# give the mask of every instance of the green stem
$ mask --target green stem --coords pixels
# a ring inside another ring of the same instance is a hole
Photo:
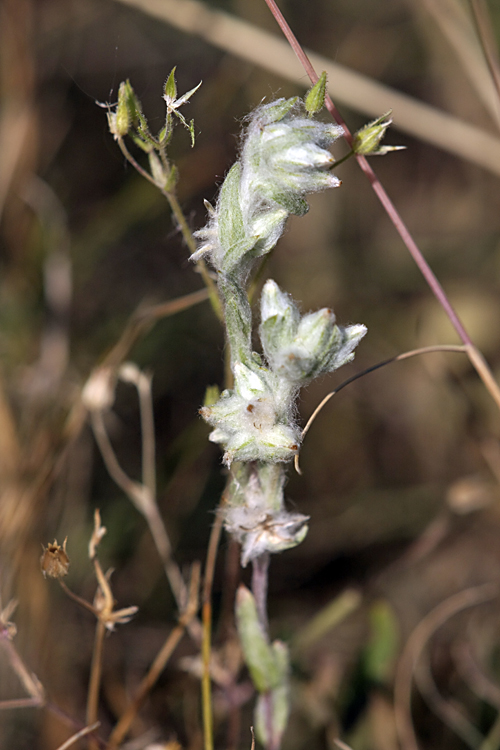
[[[123,139],[118,137],[117,141],[120,149],[127,160],[136,170],[141,176],[156,187],[164,196],[167,200],[178,225],[184,240],[191,254],[195,252],[197,248],[196,242],[175,194],[171,191],[167,191],[160,185],[155,180],[150,173],[139,164],[129,151]],[[213,309],[219,321],[223,319],[222,307],[218,294],[216,285],[210,275],[207,266],[203,260],[198,260],[195,265],[202,278],[209,293],[209,298]]]
[[[340,159],[335,161],[333,168],[337,168],[340,165],[345,162],[350,158],[355,155],[354,149],[353,151],[352,148],[349,152]]]

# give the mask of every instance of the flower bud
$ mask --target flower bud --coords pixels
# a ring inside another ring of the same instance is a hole
[[[353,350],[366,332],[365,326],[351,326],[343,328],[336,325],[334,312],[327,308],[301,317],[293,301],[281,291],[274,281],[268,279],[263,290],[261,300],[261,320],[260,335],[266,358],[273,372],[291,383],[302,384],[321,374],[332,371],[353,358]]]
[[[200,247],[192,256],[195,261],[208,253],[217,271],[245,278],[255,259],[267,254],[274,247],[282,233],[287,217],[291,214],[301,216],[307,212],[308,206],[304,196],[308,193],[339,186],[341,181],[329,171],[335,160],[327,149],[343,131],[339,126],[318,122],[298,116],[299,103],[297,98],[278,100],[257,109],[251,116],[245,137],[241,159],[230,170],[224,182],[215,215],[211,212],[208,225],[195,234],[203,241]]]
[[[327,75],[325,71],[323,71],[317,81],[307,94],[305,98],[305,108],[309,116],[312,116],[318,113],[323,108],[325,100],[326,91]]]
[[[404,146],[380,146],[381,142],[388,128],[392,124],[391,109],[390,111],[373,121],[367,124],[354,135],[352,147],[354,152],[361,155],[384,155],[391,151],[401,150],[405,148]]]

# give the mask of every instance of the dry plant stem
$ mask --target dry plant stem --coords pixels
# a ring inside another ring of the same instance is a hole
[[[491,680],[482,670],[476,660],[470,642],[464,641],[457,644],[453,649],[454,662],[458,673],[471,690],[483,701],[494,707],[500,712],[500,687]]]
[[[338,738],[337,737],[334,741],[336,745],[341,749],[339,750],[352,750],[350,746],[345,743]]]
[[[190,229],[176,196],[173,192],[167,191],[159,185],[149,173],[139,164],[128,150],[126,145],[122,138],[118,138],[117,141],[120,148],[125,157],[138,173],[157,188],[167,200],[169,204],[180,231],[191,255],[197,250],[197,244]],[[210,301],[215,313],[220,321],[223,317],[222,308],[216,285],[210,275],[204,260],[199,260],[196,264],[197,269],[201,275],[209,294]]]
[[[100,726],[100,722],[95,722],[93,725],[87,726],[82,729],[70,737],[70,738],[57,748],[57,750],[66,750],[78,740],[88,734],[92,732]]]
[[[97,620],[92,659],[87,701],[86,721],[88,725],[95,724],[97,720],[99,693],[101,681],[103,648],[106,628],[102,620]],[[97,750],[98,744],[95,739],[90,738],[88,744],[89,750]]]
[[[36,676],[29,672],[12,641],[5,636],[0,638],[0,645],[2,645],[7,657],[9,663],[12,669],[15,673],[26,691],[30,696],[30,698],[16,699],[0,703],[0,708],[13,708],[29,706],[37,706],[42,707],[45,703],[45,696],[43,687]]]
[[[102,362],[102,366],[117,366],[126,359],[132,347],[136,343],[140,336],[149,331],[156,321],[187,309],[208,299],[209,295],[207,288],[203,288],[197,291],[172,300],[148,307],[140,307],[133,313],[120,338],[105,357]]]
[[[0,710],[14,709],[23,708],[29,708],[33,707],[36,708],[40,707],[45,704],[37,698],[22,698],[18,699],[9,699],[0,701]]]
[[[331,398],[339,392],[345,387],[361,377],[394,362],[403,360],[426,353],[445,352],[467,353],[470,356],[467,346],[455,345],[436,345],[408,351],[378,363],[354,375],[343,382],[335,389],[326,395],[315,409],[309,418],[301,434],[302,440],[309,430],[318,415]],[[299,457],[298,454],[294,460],[295,469],[300,475]],[[488,378],[488,370],[484,375]]]
[[[96,609],[88,602],[84,599],[80,597],[69,589],[62,579],[58,579],[60,585],[63,590],[70,598],[89,611],[95,616],[97,616]]]
[[[141,424],[142,460],[142,480],[143,486],[147,489],[152,500],[151,506],[157,507],[156,498],[156,453],[154,427],[154,421],[153,404],[151,382],[151,376],[139,372],[136,384],[139,400]],[[167,549],[169,558],[171,554],[171,549]]]
[[[148,672],[141,682],[132,702],[120,719],[113,730],[108,741],[108,748],[113,749],[119,746],[128,732],[137,714],[150,691],[157,681],[188,626],[196,614],[198,607],[198,595],[200,576],[200,570],[199,565],[195,564],[192,569],[188,604],[177,625],[169,635],[160,651],[159,651]]]
[[[156,504],[152,502],[145,505],[143,499],[143,490],[142,486],[130,479],[120,466],[110,442],[105,426],[102,412],[97,410],[90,413],[91,422],[96,440],[100,449],[103,460],[110,475],[116,483],[126,494],[140,513],[145,517],[149,527],[159,554],[164,566],[166,574],[179,609],[182,609],[185,598],[185,587],[180,570],[172,558],[170,542],[161,517]]]
[[[420,622],[410,636],[397,665],[394,688],[394,712],[397,731],[403,750],[418,750],[418,745],[411,717],[411,697],[414,672],[424,648],[435,631],[456,614],[463,610],[491,600],[498,595],[498,586],[492,583],[488,583],[480,586],[464,590],[450,597],[436,607]]]
[[[212,527],[207,553],[202,598],[202,708],[204,735],[204,744],[205,750],[213,750],[213,720],[210,671],[211,653],[212,611],[211,597],[216,558],[223,524],[223,518],[221,513],[217,513],[215,521]],[[225,502],[223,497],[221,503]]]
[[[355,155],[360,167],[367,177],[374,191],[434,295],[445,312],[463,344],[467,346],[467,353],[478,374],[500,410],[500,389],[482,356],[474,345],[447,297],[441,285],[423,256],[400,215],[365,157],[361,155]],[[317,82],[318,76],[312,65],[276,4],[275,0],[265,0],[280,28],[300,61],[313,84]],[[335,121],[344,128],[344,138],[352,149],[353,138],[345,122],[328,94],[325,99],[325,105]]]

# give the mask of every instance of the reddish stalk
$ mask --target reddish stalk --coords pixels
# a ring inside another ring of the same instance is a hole
[[[401,216],[392,202],[366,158],[361,155],[355,155],[359,165],[365,174],[381,203],[434,295],[444,310],[463,344],[467,346],[467,353],[470,360],[496,404],[500,409],[500,390],[484,360],[472,342],[468,334],[440,284],[411,235]],[[274,0],[265,1],[283,33],[313,84],[317,83],[318,75]],[[335,121],[343,127],[345,140],[352,147],[353,137],[340,113],[327,93],[325,100],[325,105]]]

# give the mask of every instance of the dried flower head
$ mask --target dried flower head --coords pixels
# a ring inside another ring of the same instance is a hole
[[[40,565],[44,578],[48,576],[56,579],[61,578],[67,575],[70,563],[69,557],[66,551],[67,537],[61,547],[55,539],[52,544],[48,544],[46,548],[42,544],[43,549],[43,553],[40,559]]]

